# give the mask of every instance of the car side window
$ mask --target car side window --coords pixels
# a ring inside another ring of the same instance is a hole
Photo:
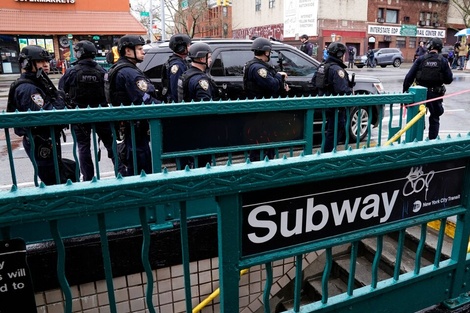
[[[286,50],[278,51],[273,50],[271,54],[271,59],[270,63],[275,67],[277,71],[281,71],[285,72],[289,76],[313,76],[317,68],[314,63],[309,61],[301,56],[296,54],[291,51]]]
[[[227,50],[225,51],[221,51],[217,56],[212,62],[210,73],[213,76],[243,76],[243,70],[244,66],[247,62],[253,58],[253,52],[244,50]]]
[[[147,77],[156,78],[161,78],[161,73],[163,65],[167,60],[168,60],[169,56],[173,53],[170,52],[166,53],[156,53],[152,59],[148,59],[147,64],[142,64],[143,66],[152,64],[156,66],[144,68],[144,73]],[[156,58],[160,61],[157,62],[153,61],[152,60]]]

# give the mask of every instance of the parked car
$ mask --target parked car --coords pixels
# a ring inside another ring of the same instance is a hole
[[[404,62],[404,58],[402,53],[400,49],[396,48],[381,48],[379,49],[374,49],[374,58],[375,66],[380,66],[384,68],[388,65],[393,65],[394,67],[398,67]],[[363,68],[361,67],[367,66],[367,54],[356,57],[354,60],[354,64],[359,68]]]
[[[212,63],[208,71],[219,88],[224,90],[225,100],[245,99],[245,94],[243,87],[243,70],[245,63],[253,58],[252,44],[252,40],[235,40],[231,39],[223,40],[208,39],[203,41],[209,44],[212,49]],[[278,71],[282,70],[287,73],[290,90],[288,96],[309,96],[313,94],[312,78],[320,63],[294,47],[283,43],[272,41],[273,49],[270,62]],[[163,43],[158,46],[148,50],[142,63],[138,67],[149,77],[158,90],[162,90],[161,81],[161,74],[162,66],[172,53],[167,43]],[[355,80],[356,84],[355,89],[355,94],[375,94],[384,92],[381,81],[376,78],[356,75]],[[354,108],[351,112],[351,121],[350,132],[352,141],[356,140],[358,113],[358,109]],[[367,123],[369,114],[366,109],[361,109],[361,140],[367,135]],[[377,107],[372,116],[372,123],[374,127],[378,125],[379,108]],[[321,120],[315,122],[321,124]]]

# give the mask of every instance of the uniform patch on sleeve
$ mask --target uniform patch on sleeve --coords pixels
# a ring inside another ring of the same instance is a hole
[[[41,108],[44,106],[44,100],[42,96],[40,95],[42,94],[37,93],[36,94],[32,94],[31,97],[31,98],[36,105]]]
[[[267,70],[264,68],[259,68],[257,72],[259,76],[263,77],[261,78],[266,78],[268,73],[267,74]]]
[[[341,69],[337,71],[339,77],[344,78],[345,76],[345,72]]]
[[[141,79],[137,81],[136,84],[138,88],[139,89],[144,92],[146,92],[148,89],[148,85],[146,80],[142,79]]]
[[[203,79],[200,79],[202,80],[198,80],[200,81],[198,82],[202,89],[207,90],[208,90],[209,86],[209,82],[207,80]]]
[[[179,68],[180,67],[176,64],[172,66],[171,69],[170,68],[172,74],[176,74],[178,72]]]

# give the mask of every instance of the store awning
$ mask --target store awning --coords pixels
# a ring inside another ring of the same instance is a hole
[[[42,11],[22,10],[0,9],[0,34],[27,34],[31,35],[35,34],[66,35],[64,34],[83,35],[117,35],[130,34],[143,35],[147,33],[146,28],[129,12],[67,11]]]

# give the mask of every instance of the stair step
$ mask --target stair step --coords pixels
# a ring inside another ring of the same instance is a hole
[[[307,285],[304,290],[309,293],[312,298],[317,301],[321,299],[322,295],[322,287],[321,282],[322,276],[318,277],[307,279]],[[347,285],[344,281],[339,278],[332,278],[328,280],[328,297],[332,297],[347,292]]]
[[[397,246],[397,242],[389,236],[384,236],[383,239],[382,260],[385,265],[389,266],[392,271],[390,274],[393,273],[393,270],[396,263]],[[415,252],[408,248],[409,247],[403,246],[403,252],[401,261],[400,272],[403,273],[412,272],[415,267]],[[366,238],[362,240],[365,248],[371,252],[375,254],[376,249],[377,245],[377,240],[375,236],[370,238]],[[422,257],[421,260],[421,266],[427,266],[432,264],[432,262]]]
[[[435,253],[437,247],[438,239],[438,232],[430,227],[427,227],[426,242],[426,247],[431,250]],[[448,259],[450,258],[453,245],[453,239],[446,235],[443,237],[444,242],[442,248],[441,255],[442,253],[441,259]],[[415,226],[406,229],[407,236],[410,240],[414,240],[419,243],[421,234],[421,226]]]
[[[356,262],[355,279],[356,283],[362,286],[370,285],[372,282],[372,263],[364,256],[359,256],[356,258]],[[334,261],[344,270],[349,273],[350,265],[350,256],[346,256]],[[377,273],[379,281],[385,280],[392,277],[388,273],[383,270],[379,267]]]

